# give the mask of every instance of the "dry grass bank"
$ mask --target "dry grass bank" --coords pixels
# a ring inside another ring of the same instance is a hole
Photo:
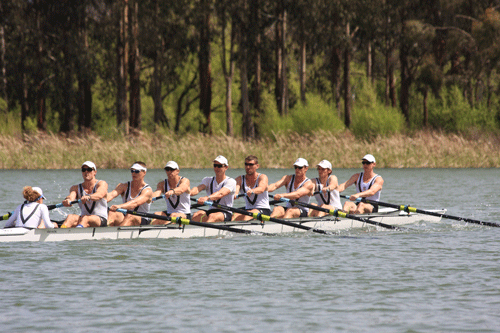
[[[210,137],[202,135],[168,136],[157,136],[147,133],[116,140],[111,140],[93,135],[67,137],[41,133],[19,137],[0,136],[0,169],[76,169],[86,160],[93,160],[99,168],[128,168],[133,161],[140,160],[145,161],[149,168],[162,168],[168,160],[176,160],[182,168],[209,168],[214,157],[220,154],[227,157],[231,167],[242,168],[245,155],[253,154],[259,157],[261,166],[265,168],[280,168],[291,167],[297,157],[304,157],[313,165],[323,159],[329,159],[335,168],[346,168],[359,167],[359,161],[364,154],[371,153],[377,158],[377,167],[382,168],[475,168],[500,167],[500,137],[481,137],[470,139],[456,135],[422,131],[409,136],[400,135],[386,138],[378,138],[370,142],[358,140],[349,133],[335,136],[325,132],[302,136],[295,134],[281,135],[252,142],[246,142],[222,135]]]

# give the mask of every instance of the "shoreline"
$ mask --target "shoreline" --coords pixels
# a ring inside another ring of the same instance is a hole
[[[229,160],[229,168],[241,168],[244,158],[249,155],[257,155],[261,168],[290,168],[298,156],[308,160],[310,168],[323,159],[329,160],[334,168],[358,168],[360,159],[367,153],[373,154],[377,161],[377,168],[500,168],[500,137],[481,135],[470,138],[455,134],[445,134],[438,132],[420,131],[410,135],[396,135],[389,137],[378,137],[370,141],[358,140],[349,132],[338,134],[325,132],[303,135],[292,133],[265,138],[257,141],[244,141],[223,135],[208,136],[203,134],[176,136],[157,135],[150,133],[143,133],[118,139],[106,139],[93,134],[67,136],[39,133],[15,137],[7,136],[0,136],[0,169],[32,170],[37,169],[77,169],[85,160],[92,160],[100,169],[126,169],[135,161],[145,161],[149,169],[161,169],[169,159],[176,161],[181,168],[202,169],[209,168],[216,155],[223,155]]]

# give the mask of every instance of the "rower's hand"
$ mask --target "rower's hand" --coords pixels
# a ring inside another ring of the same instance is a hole
[[[322,193],[323,191],[326,196],[327,192],[329,192],[329,191],[328,187],[323,187],[322,189]]]
[[[207,200],[208,202],[208,196],[203,196],[205,197],[200,197],[197,201],[198,204],[203,205]]]
[[[90,197],[89,195],[85,195],[81,197],[81,202],[84,204],[89,201],[91,201]]]
[[[72,206],[71,205],[71,201],[70,199],[66,199],[62,201],[63,206],[68,207]]]
[[[115,212],[120,208],[118,205],[111,205],[113,206],[109,207],[109,210]]]
[[[354,201],[356,201],[357,200],[359,196],[356,194],[354,194],[350,196],[349,200]]]
[[[282,197],[284,197],[280,194],[276,194],[275,196],[274,194],[274,200],[281,200]]]

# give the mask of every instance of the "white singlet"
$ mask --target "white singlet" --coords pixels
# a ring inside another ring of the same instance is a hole
[[[172,195],[168,198],[165,199],[167,206],[167,214],[178,213],[182,213],[187,215],[191,213],[190,204],[191,206],[190,196],[190,192],[185,192],[179,195]],[[165,179],[164,184],[164,189],[165,193],[172,189],[168,183],[168,179]],[[181,177],[179,181],[176,186],[177,188],[184,177]]]
[[[245,195],[245,203],[246,201],[245,210],[258,209],[270,209],[269,199],[269,195],[267,189],[262,193],[257,195],[253,194],[249,197]],[[241,175],[242,183],[240,190],[243,194],[247,193],[249,190],[254,189],[258,187],[259,179],[261,174],[259,174],[256,180],[255,184],[252,189],[246,184],[245,175]]]
[[[209,196],[214,193],[217,192],[224,187],[229,189],[230,193],[219,200],[213,201],[223,205],[232,207],[234,200],[234,194],[236,190],[236,181],[232,178],[227,176],[220,184],[216,182],[216,177],[204,177],[201,183],[206,186],[206,190],[207,196]],[[232,214],[232,212],[225,210],[226,211]]]
[[[44,204],[40,204],[36,202],[32,202],[28,203],[25,203],[18,206],[10,218],[6,221],[5,227],[14,227],[37,228],[42,220],[46,228],[54,228],[54,225],[50,221],[49,212],[47,206]]]
[[[96,201],[91,200],[84,204],[80,202],[79,205],[81,212],[80,216],[84,216],[95,215],[103,218],[107,220],[108,216],[108,207],[106,197]],[[99,179],[95,185],[91,193],[85,192],[83,188],[83,183],[78,185],[77,198],[78,199],[85,195],[90,195],[96,192],[97,185],[100,181]]]
[[[319,178],[315,178],[314,180],[316,184],[316,189],[319,193],[314,195],[319,206],[325,205],[329,205],[337,209],[342,209],[342,204],[341,204],[339,192],[336,190],[332,190],[328,192],[327,191],[326,197],[322,189],[329,186],[329,176],[324,187],[323,185],[322,185],[320,180]]]
[[[375,181],[376,177],[381,177],[377,174],[367,182],[363,182],[363,172],[361,172],[358,179],[356,183],[357,187],[358,193],[363,192],[371,188],[371,187]],[[381,194],[381,190],[372,196],[365,198],[367,199],[375,201],[379,201]]]
[[[125,193],[122,193],[122,199],[123,203],[129,202],[130,201],[140,196],[143,190],[147,188],[151,188],[148,184],[144,185],[136,196],[137,197],[132,197],[131,194],[131,180],[130,182],[129,180],[127,189]],[[148,213],[150,209],[151,202],[146,202],[133,209],[137,212]]]
[[[295,174],[294,174],[289,184],[288,185],[287,189],[288,193],[294,192],[303,186],[309,179],[307,178],[297,186],[297,188],[294,187]],[[309,204],[310,200],[310,196],[309,195],[305,195],[294,201],[298,201],[304,203]],[[308,213],[309,209],[309,208],[301,206],[296,206],[298,207]],[[286,206],[286,208],[296,207],[295,206],[288,202]]]

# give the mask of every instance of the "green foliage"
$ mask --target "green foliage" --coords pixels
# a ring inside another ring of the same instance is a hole
[[[291,110],[289,118],[291,118],[293,125],[290,129],[300,134],[313,133],[320,130],[336,133],[343,131],[345,127],[342,121],[337,116],[336,109],[322,100],[316,95],[307,95],[307,103],[305,104],[300,102]]]
[[[356,137],[369,140],[377,136],[389,136],[393,134],[401,133],[405,124],[404,118],[399,110],[386,106],[377,99],[377,95],[375,87],[368,82],[364,76],[360,76],[353,80],[353,93],[355,93],[355,101],[353,104],[351,130]]]
[[[499,126],[496,112],[488,110],[484,102],[472,107],[462,93],[459,87],[455,86],[451,86],[441,92],[441,99],[429,98],[429,122],[435,128],[442,129],[448,132],[459,132],[465,134],[471,133],[477,131],[495,131]]]

